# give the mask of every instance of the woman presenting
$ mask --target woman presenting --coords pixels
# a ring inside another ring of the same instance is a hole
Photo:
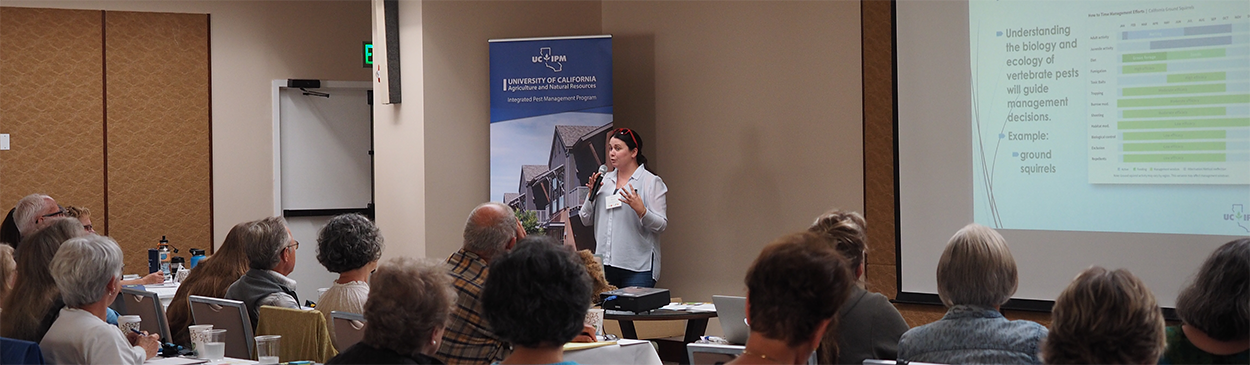
[[[583,225],[595,226],[596,253],[602,255],[606,278],[609,283],[621,288],[632,286],[653,287],[660,274],[660,244],[659,235],[667,227],[666,204],[667,187],[660,178],[645,168],[646,158],[642,153],[643,140],[635,131],[627,128],[620,128],[612,131],[607,141],[608,159],[614,170],[604,174],[596,193],[588,195],[579,213]],[[597,189],[593,186],[600,174],[591,175],[588,185],[592,192]]]

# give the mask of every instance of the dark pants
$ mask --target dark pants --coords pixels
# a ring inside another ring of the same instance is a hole
[[[652,271],[639,272],[610,266],[605,266],[605,277],[609,284],[622,288],[633,286],[652,288],[656,282],[652,277]]]

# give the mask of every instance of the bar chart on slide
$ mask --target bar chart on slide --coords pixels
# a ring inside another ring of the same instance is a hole
[[[1250,16],[1238,14],[1192,19],[1163,20],[1121,26],[1091,49],[1092,61],[1101,58],[1099,64],[1105,76],[1090,79],[1090,183],[1205,184],[1250,184]]]

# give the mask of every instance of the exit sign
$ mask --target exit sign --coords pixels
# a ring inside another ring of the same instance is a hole
[[[373,64],[373,46],[371,42],[363,42],[363,68],[371,68]]]

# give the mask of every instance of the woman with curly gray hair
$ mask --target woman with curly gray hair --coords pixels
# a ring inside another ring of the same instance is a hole
[[[328,290],[320,296],[316,309],[322,312],[326,319],[335,348],[342,352],[345,348],[340,346],[335,338],[331,311],[362,313],[369,293],[369,276],[377,268],[383,247],[383,239],[379,230],[373,222],[360,214],[346,214],[333,217],[320,232],[317,241],[317,259],[330,272],[339,273],[339,277]]]
[[[391,259],[379,267],[374,277],[374,289],[370,294],[363,313],[367,323],[362,341],[349,347],[327,362],[327,364],[443,364],[432,356],[438,348],[457,297],[447,266],[438,261],[401,257]]]

